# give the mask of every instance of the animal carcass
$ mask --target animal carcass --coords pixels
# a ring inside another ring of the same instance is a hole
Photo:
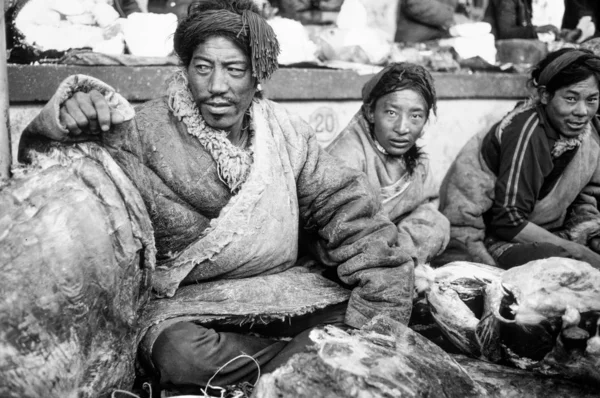
[[[475,263],[454,262],[429,272],[434,274],[425,295],[433,318],[441,331],[461,351],[474,357],[493,362],[508,362],[523,369],[528,369],[550,375],[559,375],[600,385],[600,353],[598,331],[600,308],[600,271],[583,262],[564,258],[550,258],[534,261],[507,271]]]

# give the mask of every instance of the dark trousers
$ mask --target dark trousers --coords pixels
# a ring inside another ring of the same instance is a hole
[[[292,355],[304,351],[311,342],[308,336],[311,330],[318,326],[328,324],[344,327],[344,319],[347,306],[346,302],[289,320],[246,329],[231,327],[207,327],[191,322],[179,322],[165,329],[158,337],[153,347],[152,358],[154,366],[160,374],[160,383],[163,388],[185,391],[198,391],[198,387],[205,387],[210,379],[212,386],[223,386],[245,382],[255,383],[258,373],[256,364],[252,359],[245,357],[233,361],[217,373],[220,367],[239,355],[244,354],[252,356],[260,366],[261,374],[269,373],[285,363]],[[291,336],[291,341],[283,341],[274,337]],[[246,332],[259,333],[270,337],[259,337]]]
[[[500,267],[506,269],[522,265],[530,261],[553,257],[573,258],[568,251],[561,247],[550,243],[528,243],[526,244],[516,244],[505,251],[497,258],[497,262]]]

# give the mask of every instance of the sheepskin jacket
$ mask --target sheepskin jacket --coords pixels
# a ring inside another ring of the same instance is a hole
[[[320,148],[313,131],[308,124],[271,101],[255,100],[252,106],[253,152],[254,159],[248,179],[234,196],[223,179],[224,164],[215,159],[215,142],[209,140],[208,144],[190,133],[190,125],[167,97],[141,104],[133,119],[98,137],[100,143],[113,157],[140,192],[153,225],[157,252],[156,271],[153,278],[155,297],[142,315],[140,322],[143,330],[176,318],[201,322],[219,320],[234,322],[251,319],[267,322],[271,319],[297,315],[350,299],[345,323],[359,328],[378,313],[385,313],[407,324],[412,306],[414,259],[397,244],[397,229],[387,218],[363,173],[344,166]],[[62,87],[24,133],[20,145],[21,158],[26,159],[29,148],[44,149],[46,130],[61,128],[58,118],[58,105],[66,100],[73,90]],[[335,268],[344,287],[296,265],[300,232],[308,237],[310,251],[321,265]],[[226,237],[225,241],[214,239],[216,231]],[[255,200],[256,208],[246,205],[246,199]],[[274,196],[261,194],[275,190],[283,192]],[[272,230],[277,225],[285,225],[285,230]],[[150,352],[153,341],[149,341],[145,348]],[[245,199],[233,202],[241,194]]]

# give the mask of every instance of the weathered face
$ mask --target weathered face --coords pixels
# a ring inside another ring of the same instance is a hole
[[[404,154],[415,144],[416,140],[422,136],[424,127],[428,117],[428,109],[425,101],[421,95],[415,91],[410,89],[405,89],[387,94],[379,98],[375,105],[375,109],[368,115],[370,120],[374,125],[374,133],[377,140],[382,147],[392,156],[399,156]]]
[[[559,131],[562,135],[569,137],[573,137],[582,133],[587,124],[598,111],[599,92],[598,81],[595,76],[590,76],[588,79],[572,85],[563,87],[557,90],[552,97],[548,92],[542,92],[541,101],[546,107],[546,111],[549,120],[553,127]]]
[[[214,36],[209,38],[195,49],[188,70],[190,88],[200,112],[209,126],[236,134],[241,130],[244,114],[251,104],[256,91],[255,80],[252,76],[250,60],[239,47],[230,40],[223,37]]]

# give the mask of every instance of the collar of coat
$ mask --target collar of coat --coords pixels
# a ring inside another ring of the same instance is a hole
[[[181,70],[174,73],[168,81],[167,93],[168,97],[168,105],[173,114],[185,125],[189,134],[197,138],[200,143],[216,162],[219,179],[228,187],[233,194],[237,193],[247,178],[253,162],[253,155],[252,144],[245,149],[232,144],[227,137],[227,132],[210,127],[203,118],[189,89],[187,74]],[[253,137],[253,128],[251,122],[248,134]]]

